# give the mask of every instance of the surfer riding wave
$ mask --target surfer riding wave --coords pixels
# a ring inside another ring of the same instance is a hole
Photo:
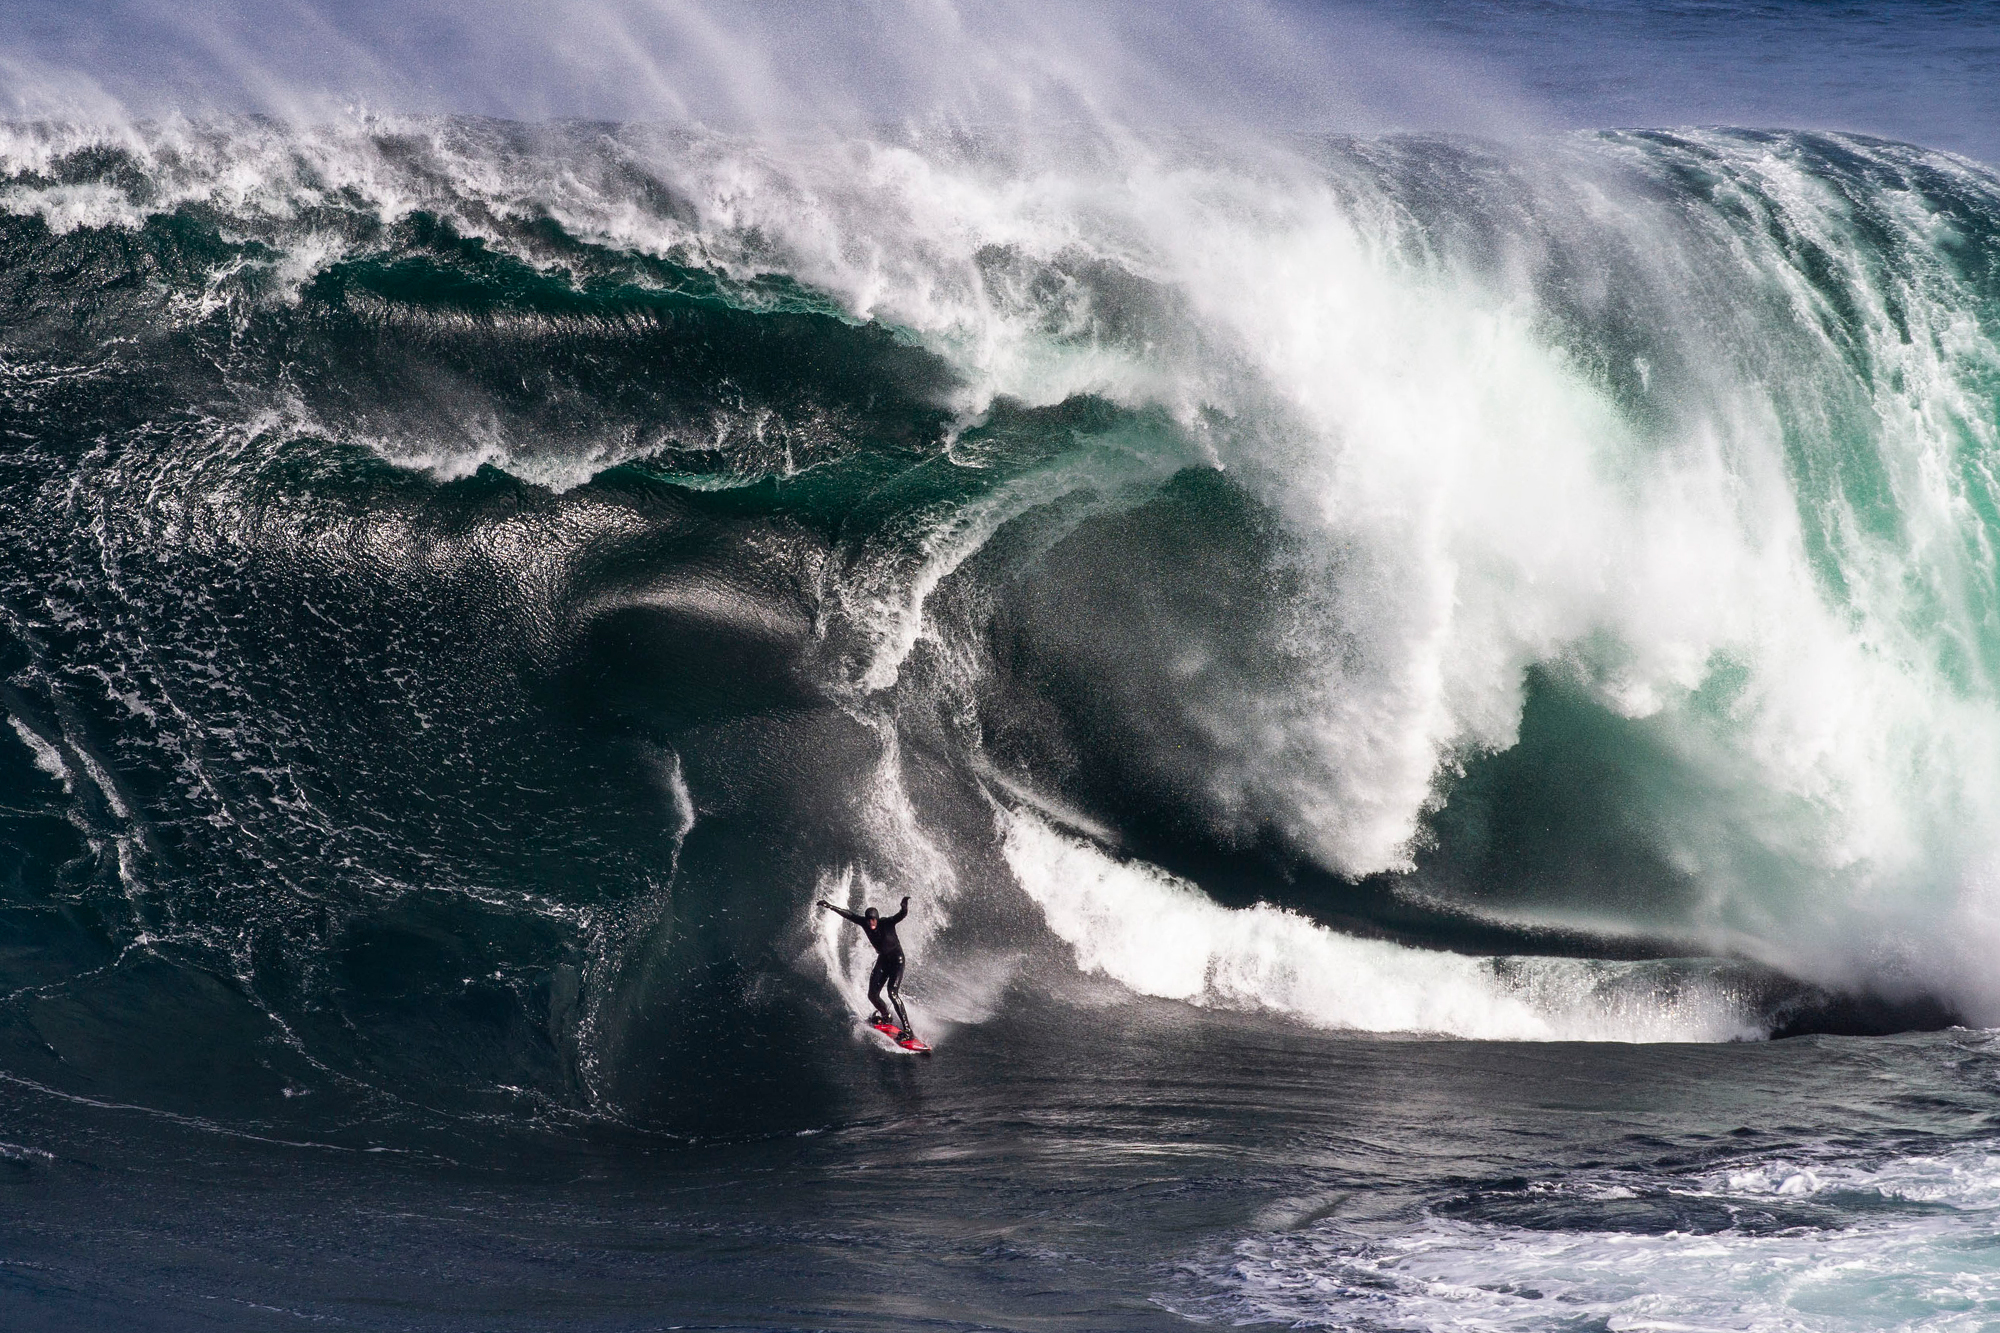
[[[833,912],[861,927],[877,952],[877,960],[870,976],[869,997],[879,1023],[897,1025],[904,1040],[915,1040],[915,1035],[899,993],[907,960],[896,932],[896,925],[908,916],[910,897],[902,897],[900,910],[893,916],[884,919],[872,905],[859,915],[838,907],[823,899],[818,902],[819,907]],[[885,985],[889,1001],[894,1005],[893,1017],[883,998]]]

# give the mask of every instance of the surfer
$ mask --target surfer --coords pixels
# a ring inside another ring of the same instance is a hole
[[[908,914],[910,898],[906,895],[902,898],[900,910],[893,917],[883,918],[872,905],[860,915],[840,908],[823,899],[818,902],[819,907],[832,911],[861,927],[876,951],[877,959],[870,977],[869,998],[881,1024],[897,1023],[904,1039],[916,1039],[899,993],[907,959],[896,933],[896,927]],[[885,985],[889,999],[895,1005],[893,1018],[883,999]]]

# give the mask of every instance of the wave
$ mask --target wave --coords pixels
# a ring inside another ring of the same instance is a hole
[[[7,436],[4,708],[23,747],[3,762],[14,896],[34,958],[4,979],[23,1077],[53,1077],[35,1031],[96,1030],[103,1005],[133,1007],[147,1055],[64,1057],[117,1085],[195,1026],[243,1052],[243,1098],[507,1115],[681,1114],[735,1087],[810,1088],[810,1051],[860,964],[812,898],[918,895],[912,997],[948,1028],[1081,970],[1138,993],[1330,1026],[1499,1038],[1710,1040],[1794,1030],[1840,1010],[1879,1024],[1993,1018],[1991,868],[2000,837],[2000,569],[1995,566],[2000,290],[1979,257],[2000,230],[2000,180],[1952,155],[1847,135],[1717,130],[1597,133],[1511,146],[1423,135],[1271,141],[1107,131],[1004,144],[923,132],[760,137],[642,126],[381,118],[306,126],[258,120],[0,128],[0,429]],[[770,1054],[719,1070],[693,1030],[713,1020],[771,1033]]]

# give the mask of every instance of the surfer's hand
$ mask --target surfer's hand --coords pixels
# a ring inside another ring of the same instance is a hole
[[[905,895],[902,899],[902,906],[907,907],[910,901],[910,895]]]
[[[831,910],[831,904],[825,900],[818,900],[817,906],[823,909]]]

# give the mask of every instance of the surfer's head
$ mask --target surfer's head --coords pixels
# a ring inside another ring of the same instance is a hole
[[[872,907],[868,907],[864,912],[864,916],[868,921],[872,922],[878,919],[879,915],[878,910]]]

